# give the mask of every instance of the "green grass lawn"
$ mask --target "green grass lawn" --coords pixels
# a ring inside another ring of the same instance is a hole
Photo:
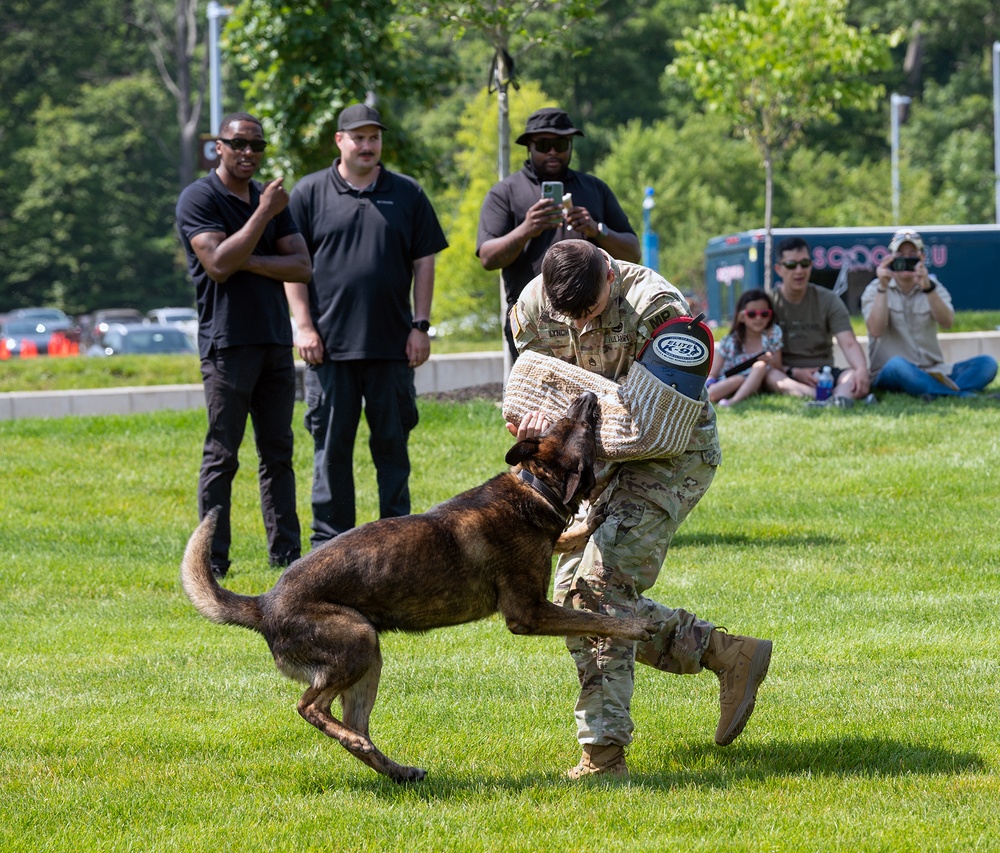
[[[180,591],[177,566],[196,517],[194,493],[205,412],[0,422],[0,619],[0,849],[7,851],[635,851],[993,850],[1000,835],[1000,750],[996,734],[1000,699],[1000,555],[997,532],[1000,485],[1000,402],[985,399],[918,402],[891,396],[878,406],[813,410],[792,399],[760,398],[718,416],[725,458],[712,489],[680,530],[652,595],[731,629],[774,639],[774,657],[753,718],[741,738],[724,750],[713,745],[719,695],[714,675],[669,676],[642,667],[637,675],[630,782],[569,782],[560,775],[579,758],[574,733],[575,671],[560,639],[512,637],[499,619],[424,634],[384,636],[385,669],[372,723],[374,741],[392,758],[428,769],[426,782],[399,787],[378,776],[303,721],[294,710],[301,687],[280,677],[260,636],[202,620]],[[421,422],[412,439],[414,509],[420,510],[500,471],[509,441],[495,404],[421,402]],[[247,443],[236,485],[231,589],[256,593],[272,585],[258,508],[253,447]],[[362,519],[376,512],[364,428],[358,438],[356,475]],[[299,509],[308,527],[309,446],[296,413]]]

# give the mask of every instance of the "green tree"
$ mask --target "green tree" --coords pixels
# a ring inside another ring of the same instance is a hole
[[[699,18],[699,27],[687,30],[676,46],[678,55],[668,70],[690,85],[696,97],[725,117],[757,147],[765,169],[765,270],[769,285],[774,163],[800,135],[807,124],[839,121],[839,110],[847,108],[875,108],[885,89],[866,80],[874,73],[889,66],[889,48],[900,35],[881,36],[869,28],[856,28],[846,21],[847,0],[748,0],[744,10],[732,5],[719,6]]]
[[[755,226],[762,214],[762,202],[755,176],[757,157],[752,145],[727,133],[728,125],[719,115],[694,115],[683,124],[667,118],[645,126],[636,120],[620,131],[610,154],[598,166],[595,173],[612,187],[637,232],[642,225],[642,206],[646,187],[653,187],[655,205],[651,212],[651,226],[659,241],[659,272],[681,289],[704,293],[704,249],[708,237]]]
[[[497,141],[495,105],[493,97],[483,88],[462,113],[455,137],[455,182],[441,195],[437,210],[449,241],[449,248],[437,261],[434,309],[435,322],[445,321],[445,328],[462,326],[463,332],[495,336],[501,333],[497,305],[498,281],[496,273],[484,270],[475,253],[480,208],[486,195],[497,179]],[[552,102],[536,84],[526,83],[510,97],[511,120],[517,126],[522,126],[533,111]]]
[[[351,3],[332,3],[316,0],[290,5],[275,4],[269,0],[243,0],[229,17],[223,34],[227,55],[240,72],[247,107],[261,118],[277,149],[268,158],[268,167],[289,174],[302,174],[327,167],[337,154],[335,139],[337,114],[348,104],[374,97],[380,106],[396,97],[422,102],[435,78],[435,66],[422,62],[420,48],[396,22],[395,0],[363,0]],[[392,130],[387,135],[396,161],[405,169],[421,156],[417,147],[408,144],[390,110],[383,117]]]
[[[60,105],[44,100],[35,113],[35,143],[17,153],[30,178],[11,217],[25,240],[9,250],[7,278],[14,292],[22,295],[14,304],[55,304],[75,313],[113,304],[146,309],[170,303],[188,304],[194,301],[176,261],[179,245],[173,230],[173,208],[176,197],[175,175],[170,158],[171,151],[161,137],[163,127],[171,127],[172,104],[152,74],[120,79],[101,86],[83,86],[78,92],[78,104]]]

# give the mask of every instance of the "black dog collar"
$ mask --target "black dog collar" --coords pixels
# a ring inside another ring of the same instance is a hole
[[[553,510],[564,520],[564,527],[568,526],[573,519],[574,514],[566,506],[555,492],[544,483],[528,471],[522,468],[517,471],[517,476],[528,485],[538,492],[548,503]]]

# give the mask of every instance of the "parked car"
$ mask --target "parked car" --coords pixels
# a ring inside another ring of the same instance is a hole
[[[193,342],[197,342],[198,328],[198,317],[196,309],[184,307],[167,307],[148,311],[146,317],[146,322],[156,325],[175,326],[185,332]]]
[[[7,315],[7,319],[34,320],[44,324],[53,331],[71,329],[74,325],[72,318],[59,308],[38,307],[17,309]]]
[[[143,323],[144,317],[139,310],[128,308],[113,308],[111,309],[100,309],[92,313],[79,318],[82,330],[82,345],[88,350],[95,345],[99,345],[104,334],[112,323]]]
[[[37,355],[46,355],[49,351],[49,344],[53,334],[57,332],[65,332],[65,327],[55,328],[45,322],[34,319],[13,319],[9,317],[0,327],[0,342],[5,347],[8,354],[12,356],[21,356],[25,351],[27,343],[29,353],[33,347]]]
[[[111,323],[99,341],[87,349],[87,355],[106,356],[122,354],[162,354],[167,353],[192,354],[198,352],[186,333],[178,328],[170,326],[161,326],[144,323]]]

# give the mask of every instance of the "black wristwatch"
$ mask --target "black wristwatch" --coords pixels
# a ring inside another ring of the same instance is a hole
[[[921,288],[923,293],[927,294],[933,291],[937,286],[935,280],[929,279],[930,286],[925,289]]]
[[[412,328],[420,331],[426,334],[429,330],[430,326],[429,320],[423,319],[425,320],[413,320],[412,324]]]

